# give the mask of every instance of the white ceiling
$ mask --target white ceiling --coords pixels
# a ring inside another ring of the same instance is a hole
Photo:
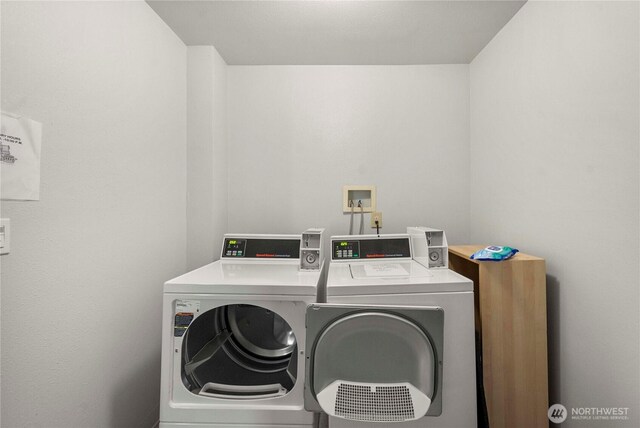
[[[229,65],[301,65],[448,64],[469,63],[522,6],[526,0],[476,1],[335,1],[187,1],[146,0],[146,1],[187,45],[214,45]]]

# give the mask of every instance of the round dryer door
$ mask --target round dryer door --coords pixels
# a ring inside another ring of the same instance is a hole
[[[309,343],[313,343],[312,354],[309,360],[308,371],[310,388],[321,409],[332,416],[353,420],[371,422],[399,422],[419,419],[427,414],[435,398],[439,399],[433,411],[439,415],[441,401],[439,388],[442,366],[443,311],[439,308],[410,309],[400,308],[351,307],[324,305],[314,305],[308,312],[307,318]],[[312,340],[309,335],[309,324],[315,324],[311,328],[317,330],[317,336]],[[333,313],[328,316],[318,315],[321,310],[343,313]]]
[[[184,385],[195,394],[219,398],[239,399],[278,396],[284,395],[293,388],[297,374],[297,342],[291,326],[278,314],[264,307],[245,304],[234,304],[215,308],[202,314],[193,321],[185,333],[182,346],[182,376]]]

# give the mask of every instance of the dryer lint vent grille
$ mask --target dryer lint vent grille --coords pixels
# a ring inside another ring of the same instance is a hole
[[[409,388],[405,386],[375,386],[341,383],[338,387],[335,404],[335,415],[351,420],[375,422],[398,422],[415,419],[413,402]]]

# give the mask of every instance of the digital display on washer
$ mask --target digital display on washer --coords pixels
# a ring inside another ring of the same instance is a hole
[[[274,239],[252,238],[225,238],[224,247],[222,254],[222,258],[299,258],[300,244],[300,239]]]
[[[409,237],[405,238],[386,238],[374,239],[352,240],[332,240],[332,260],[338,260],[361,259],[384,258],[398,258],[411,257]]]

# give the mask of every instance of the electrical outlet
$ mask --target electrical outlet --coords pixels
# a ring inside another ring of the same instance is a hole
[[[378,222],[378,227],[382,228],[382,212],[376,211],[371,213],[371,228],[376,228],[376,219]]]
[[[0,219],[0,254],[4,255],[10,253],[10,219],[6,218],[2,218],[4,219]]]

